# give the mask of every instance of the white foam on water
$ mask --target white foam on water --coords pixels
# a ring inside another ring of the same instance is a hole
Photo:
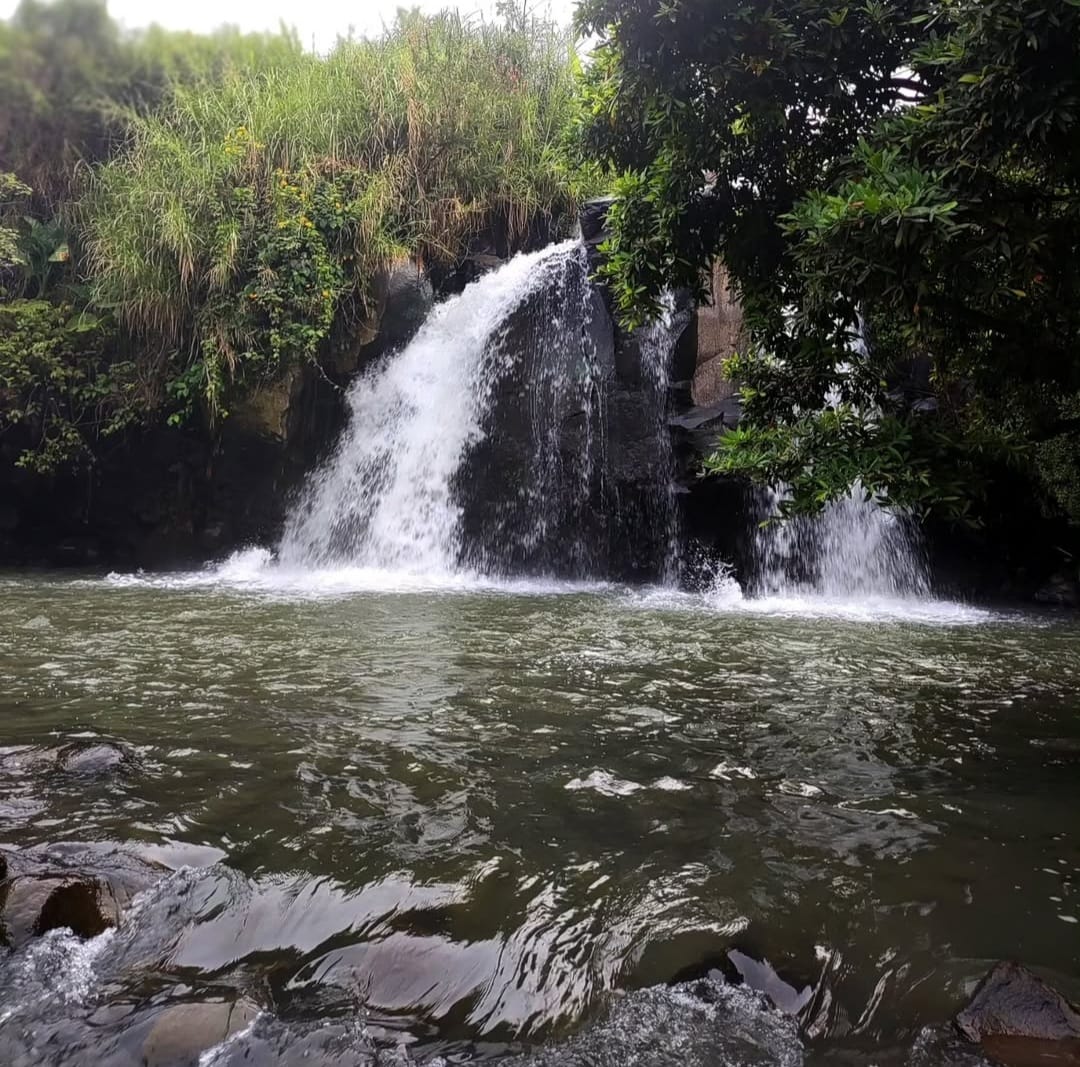
[[[305,567],[278,562],[269,550],[258,546],[236,552],[225,560],[197,571],[167,572],[109,573],[103,581],[117,588],[154,588],[170,590],[213,589],[295,598],[316,598],[368,593],[380,594],[439,593],[499,593],[532,596],[602,593],[615,588],[609,583],[594,581],[571,581],[539,577],[503,578],[468,569],[422,572],[373,566],[332,565],[317,567]]]
[[[454,593],[535,596],[591,595],[617,597],[621,606],[648,610],[832,620],[860,623],[906,623],[931,626],[974,625],[1003,619],[1003,614],[954,601],[908,596],[868,596],[849,598],[802,593],[748,596],[730,575],[723,572],[709,587],[699,592],[684,591],[667,586],[632,588],[601,581],[574,581],[543,578],[502,578],[464,569],[440,573],[422,573],[364,566],[291,567],[277,562],[269,549],[257,547],[240,550],[222,562],[194,572],[111,573],[103,580],[116,588],[155,588],[169,590],[215,589],[290,599],[303,599],[366,594]]]
[[[777,788],[779,792],[788,795],[809,798],[819,797],[823,795],[823,791],[820,787],[807,783],[785,779],[780,782]]]
[[[656,780],[653,784],[653,788],[661,791],[674,792],[689,791],[692,787],[684,781],[669,776],[665,776]]]
[[[38,1010],[42,998],[63,1004],[75,1004],[85,1001],[96,983],[95,963],[115,935],[115,931],[110,929],[90,939],[79,938],[68,928],[50,930],[29,943],[6,960],[0,989],[6,1006],[0,1009],[0,1024],[28,1009]]]
[[[621,779],[607,770],[593,770],[586,778],[574,778],[563,787],[569,791],[592,791],[601,795],[613,797],[617,796],[622,797],[631,795],[645,788],[639,783]]]
[[[731,764],[727,761],[723,761],[709,772],[711,777],[731,782],[734,777],[750,780],[756,779],[757,775],[751,767]]]
[[[847,598],[808,593],[787,595],[747,595],[730,576],[724,575],[717,584],[699,592],[682,591],[664,587],[652,587],[626,591],[622,601],[628,606],[648,610],[705,613],[719,616],[734,615],[832,620],[859,623],[906,623],[931,626],[970,625],[990,622],[1003,618],[1002,614],[954,601],[913,597],[868,596]]]
[[[967,625],[988,622],[996,617],[992,612],[958,602],[910,597],[867,597],[855,599],[808,596],[764,596],[744,598],[735,609],[749,614],[829,619],[863,623],[886,622],[905,622],[926,625]]]

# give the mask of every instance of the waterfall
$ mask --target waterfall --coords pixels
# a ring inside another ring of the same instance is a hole
[[[310,476],[288,518],[277,553],[280,564],[289,569],[348,567],[436,578],[450,575],[608,577],[613,547],[627,551],[619,524],[621,470],[616,471],[608,443],[623,441],[627,421],[664,468],[649,522],[664,526],[664,556],[674,557],[676,534],[670,444],[665,417],[667,367],[674,344],[670,317],[641,334],[634,397],[651,412],[647,419],[624,417],[617,432],[609,426],[608,397],[617,380],[610,319],[599,292],[590,282],[586,249],[580,241],[569,241],[514,258],[438,306],[409,344],[360,376],[349,389],[347,425],[331,457]],[[656,560],[653,573],[669,570],[667,561]]]
[[[833,600],[884,599],[927,597],[930,586],[925,558],[916,526],[904,516],[882,508],[856,484],[847,497],[830,503],[820,515],[770,523],[757,529],[753,546],[754,578],[751,589],[755,596],[789,598],[817,597]],[[783,489],[765,492],[762,497],[762,511],[767,520],[777,517],[784,494]]]

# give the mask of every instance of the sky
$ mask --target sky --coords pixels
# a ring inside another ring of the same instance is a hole
[[[168,28],[209,31],[225,23],[236,25],[245,30],[275,30],[281,21],[296,28],[303,43],[321,50],[331,45],[339,34],[345,35],[351,27],[358,35],[378,32],[384,23],[392,21],[398,6],[417,7],[428,12],[455,6],[464,13],[482,12],[490,15],[495,10],[495,0],[331,0],[108,0],[108,7],[114,18],[126,27],[135,28],[156,22]],[[569,21],[575,0],[525,0],[539,14],[546,8],[560,21]],[[0,18],[10,17],[19,0],[0,0]]]

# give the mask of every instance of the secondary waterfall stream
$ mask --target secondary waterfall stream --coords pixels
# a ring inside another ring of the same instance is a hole
[[[769,522],[755,533],[753,549],[755,567],[753,593],[765,597],[817,597],[829,600],[926,598],[930,593],[930,583],[917,529],[905,516],[885,510],[855,485],[847,497],[830,503],[820,515]],[[774,490],[761,493],[764,517],[775,521],[783,496],[782,491]]]

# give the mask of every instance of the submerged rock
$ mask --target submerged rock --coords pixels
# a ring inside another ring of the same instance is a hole
[[[1050,605],[1074,608],[1080,606],[1080,582],[1075,575],[1062,571],[1051,576],[1046,583],[1035,592],[1034,597],[1036,602]]]
[[[899,1067],[996,1067],[979,1049],[972,1046],[957,1034],[955,1030],[944,1026],[926,1027],[917,1035],[909,1054],[897,1061]],[[874,1063],[879,1067],[885,1067],[889,1061],[875,1056]]]
[[[128,746],[112,741],[95,741],[85,742],[79,741],[63,746],[58,752],[56,758],[57,767],[66,773],[85,775],[94,775],[106,773],[131,765],[134,761],[134,753]]]
[[[80,738],[60,745],[42,746],[22,746],[7,751],[0,761],[0,771],[18,775],[55,772],[92,776],[129,768],[134,765],[136,757],[130,745],[108,739]]]
[[[90,938],[120,924],[123,910],[137,893],[153,884],[163,871],[156,866],[114,849],[66,844],[50,848],[8,852],[0,857],[0,942],[17,948],[31,938],[55,929],[67,928],[80,937]]]
[[[996,1036],[982,1039],[981,1046],[997,1067],[1072,1067],[1080,1066],[1080,1040],[1049,1040],[1026,1037]]]
[[[232,1002],[193,1002],[177,1004],[165,1008],[155,1020],[144,1042],[142,1063],[147,1067],[195,1067],[200,1061],[200,1056],[250,1025],[259,1013],[258,1006],[244,997]]]
[[[1026,1067],[1037,1064],[1080,1064],[1080,1013],[1059,993],[1031,971],[1017,963],[1004,962],[996,965],[980,983],[968,1005],[955,1016],[955,1023],[960,1032],[972,1042],[979,1042],[993,1057],[1009,1067]]]
[[[7,887],[0,916],[0,927],[7,942],[16,947],[32,937],[54,929],[67,928],[83,938],[96,936],[119,922],[120,906],[108,886],[93,878],[59,878],[30,876],[13,878]]]

